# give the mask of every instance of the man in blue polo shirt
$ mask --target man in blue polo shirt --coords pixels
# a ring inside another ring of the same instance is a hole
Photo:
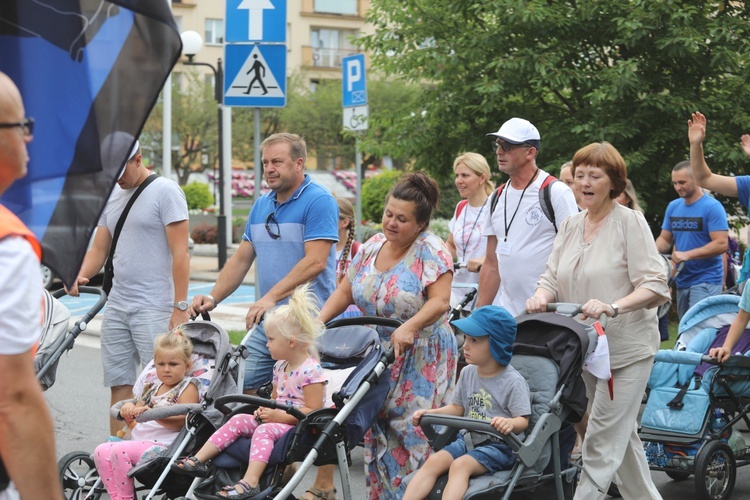
[[[303,138],[295,134],[279,133],[268,137],[261,145],[264,177],[272,191],[258,199],[251,209],[242,242],[236,252],[227,262],[209,295],[197,295],[192,299],[191,314],[209,311],[238,288],[256,258],[260,293],[260,299],[251,305],[246,316],[247,329],[261,322],[266,311],[285,302],[298,285],[311,282],[316,296],[322,305],[335,288],[335,244],[338,240],[338,205],[331,193],[311,180],[304,172],[306,157],[306,144]],[[248,347],[250,352],[245,373],[245,389],[256,389],[271,380],[274,362],[266,346],[267,338],[260,324],[251,337]]]
[[[678,318],[682,317],[688,309],[704,298],[719,294],[723,291],[724,275],[722,256],[726,251],[728,242],[728,228],[726,212],[720,202],[703,193],[702,189],[696,185],[690,165],[690,161],[679,162],[673,169],[672,176],[673,185],[680,198],[673,201],[668,205],[660,236],[656,240],[657,249],[662,253],[668,253],[674,241],[672,259],[677,265],[684,261],[684,266],[677,278],[677,296]]]

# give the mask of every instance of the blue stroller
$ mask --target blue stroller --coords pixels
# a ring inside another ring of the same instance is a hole
[[[649,384],[648,400],[641,421],[640,435],[652,470],[664,471],[673,480],[685,480],[691,475],[695,475],[695,489],[700,499],[726,499],[730,497],[735,483],[737,467],[750,464],[750,451],[738,431],[733,433],[733,426],[742,419],[750,428],[750,359],[748,353],[730,356],[724,363],[718,363],[707,355],[710,348],[722,345],[728,329],[738,310],[739,297],[735,295],[720,295],[704,299],[689,310],[681,320],[676,344],[674,350],[662,350],[657,353]]]
[[[321,408],[306,415],[293,407],[283,405],[263,397],[247,395],[229,395],[217,399],[215,407],[229,418],[238,413],[251,413],[260,406],[284,410],[299,421],[295,428],[286,433],[275,445],[261,482],[261,491],[256,499],[273,498],[280,499],[293,498],[292,493],[313,465],[338,465],[341,478],[343,499],[352,499],[349,470],[351,463],[350,451],[359,444],[385,402],[389,389],[389,365],[394,361],[393,350],[386,352],[381,345],[376,331],[368,326],[378,326],[395,329],[402,324],[399,320],[366,316],[336,320],[329,323],[320,343],[321,364],[331,379],[339,376],[331,373],[346,370],[348,374],[340,389],[331,396],[334,406]],[[248,462],[251,438],[240,438],[214,460],[209,475],[203,479],[197,478],[187,494],[186,498],[215,499],[215,492],[227,485],[235,484],[242,476]],[[292,475],[289,466],[296,462],[303,462]],[[285,471],[289,478],[284,482]]]

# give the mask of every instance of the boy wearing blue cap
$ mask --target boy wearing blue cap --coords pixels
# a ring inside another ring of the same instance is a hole
[[[528,426],[531,409],[530,392],[526,380],[509,364],[516,335],[517,324],[512,315],[502,307],[490,305],[475,309],[469,317],[450,322],[465,334],[464,354],[468,366],[462,370],[450,404],[438,409],[416,411],[412,417],[412,424],[417,427],[424,414],[436,414],[462,416],[488,421],[498,432],[522,434]],[[405,500],[426,498],[440,476],[446,472],[450,473],[442,497],[447,499],[462,498],[466,491],[470,477],[511,469],[515,460],[509,446],[480,434],[471,434],[474,450],[468,450],[462,435],[441,450],[431,455],[409,483],[404,495]]]

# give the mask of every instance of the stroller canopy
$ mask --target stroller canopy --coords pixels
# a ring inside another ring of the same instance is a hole
[[[554,313],[539,313],[517,317],[518,328],[513,350],[514,354],[525,354],[545,357],[555,362],[559,368],[558,390],[565,383],[562,404],[571,412],[565,419],[572,423],[580,422],[587,407],[587,401],[585,387],[581,374],[583,363],[589,348],[589,331],[592,327],[577,321],[570,317]]]

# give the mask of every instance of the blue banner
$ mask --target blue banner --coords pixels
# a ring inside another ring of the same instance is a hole
[[[43,261],[66,284],[71,284],[78,273],[91,236],[132,145],[104,139],[112,133],[123,132],[138,137],[168,75],[180,56],[181,42],[168,2],[161,0],[3,0],[0,4],[0,70],[8,75],[20,89],[28,116],[35,118],[34,140],[28,145],[30,159],[27,177],[18,181],[0,198],[0,202],[18,215],[40,240],[44,249]]]

